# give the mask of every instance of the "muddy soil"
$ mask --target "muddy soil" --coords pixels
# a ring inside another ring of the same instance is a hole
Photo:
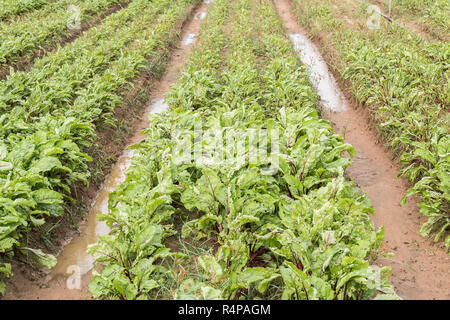
[[[70,300],[91,299],[91,295],[88,289],[89,282],[92,278],[92,270],[94,266],[94,259],[85,251],[88,245],[97,242],[99,235],[109,233],[109,227],[103,222],[97,221],[97,214],[107,212],[108,196],[125,178],[125,173],[131,162],[133,151],[128,149],[123,151],[122,155],[112,169],[111,172],[98,192],[87,215],[87,220],[80,225],[80,234],[71,239],[58,256],[58,263],[46,276],[33,278],[28,276],[24,276],[24,272],[17,270],[8,283],[6,294],[2,299],[9,300],[23,299],[32,300],[52,300],[66,299]],[[134,127],[135,132],[126,145],[132,145],[142,140],[145,136],[140,133],[149,126],[148,114],[166,111],[168,107],[163,101],[164,95],[170,90],[170,86],[176,82],[187,60],[200,29],[202,22],[206,16],[210,1],[206,1],[195,9],[189,20],[183,26],[181,37],[178,47],[172,52],[165,72],[162,78],[152,86],[152,93],[147,107],[143,112],[141,119]]]
[[[375,213],[371,220],[377,228],[384,226],[386,249],[396,255],[392,259],[380,258],[376,261],[378,265],[390,265],[393,270],[391,282],[395,287],[398,294],[405,299],[450,299],[450,259],[440,244],[435,244],[430,240],[422,238],[419,234],[420,226],[425,220],[418,210],[417,205],[417,199],[410,199],[405,206],[400,205],[400,200],[409,188],[408,183],[404,179],[396,178],[399,168],[398,164],[392,161],[392,154],[386,147],[378,143],[378,136],[371,128],[369,115],[364,108],[357,108],[350,99],[346,99],[347,106],[343,112],[341,107],[338,112],[323,107],[324,117],[331,121],[335,132],[344,136],[346,142],[352,144],[356,150],[353,165],[347,169],[347,173],[371,200]],[[275,0],[275,5],[282,19],[289,34],[299,34],[307,36],[307,32],[299,25],[291,9],[289,0]],[[317,47],[324,57],[328,57],[323,48],[319,43]],[[345,95],[350,98],[350,94],[344,91]],[[329,65],[336,62],[327,61]]]

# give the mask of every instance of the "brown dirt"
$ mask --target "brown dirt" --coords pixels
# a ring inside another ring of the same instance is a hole
[[[324,112],[324,117],[330,120],[336,133],[343,135],[346,141],[354,146],[356,150],[353,165],[346,171],[362,190],[371,199],[375,213],[372,220],[376,227],[384,226],[386,249],[396,255],[390,260],[381,257],[376,262],[380,265],[390,265],[393,270],[391,282],[395,287],[398,294],[405,299],[450,299],[450,257],[445,252],[441,244],[435,244],[430,240],[419,236],[420,225],[426,220],[418,210],[417,199],[410,199],[405,206],[400,206],[400,200],[409,188],[408,181],[396,177],[400,168],[398,164],[391,161],[392,155],[388,148],[378,144],[378,136],[372,129],[371,118],[365,108],[359,108],[350,100],[350,107],[347,111],[339,113]],[[298,23],[296,18],[291,11],[290,0],[275,0],[275,5],[289,33],[307,33]],[[332,60],[324,50],[324,47],[319,44],[318,46],[329,66],[337,62]],[[351,97],[350,93],[343,90],[347,97]]]
[[[122,143],[110,138],[114,134],[114,130],[110,129],[106,132],[100,134],[99,145],[104,144],[107,153],[112,159],[111,164],[115,162],[122,153],[126,146],[137,142],[142,138],[141,131],[149,126],[148,115],[150,108],[139,108],[135,112],[129,113],[128,103],[132,103],[141,88],[145,89],[146,102],[151,104],[162,97],[178,79],[194,45],[184,46],[178,45],[167,57],[168,61],[167,68],[159,80],[153,78],[146,75],[135,81],[135,88],[130,93],[128,101],[116,112],[116,116],[121,116],[130,120],[129,124],[132,135],[128,134]],[[38,270],[34,270],[14,262],[14,275],[8,280],[6,294],[2,299],[7,300],[80,300],[92,298],[88,289],[88,285],[93,276],[90,271],[81,278],[81,290],[68,289],[66,285],[67,280],[66,276],[62,274],[50,280],[46,273]],[[189,33],[199,33],[202,20],[191,19],[199,12],[207,10],[208,4],[202,3],[189,15],[189,19],[180,22],[181,34],[181,40]],[[81,233],[76,231],[70,232],[70,226],[66,226],[65,230],[57,230],[61,235],[60,245],[68,247],[71,240],[76,240],[84,236],[90,227],[83,222],[80,226]],[[83,192],[86,204],[93,203],[102,186],[103,180],[97,184],[93,184]],[[59,255],[66,255],[71,253],[64,252],[64,248],[59,248],[63,250]]]
[[[37,51],[22,58],[17,62],[9,64],[0,68],[0,80],[5,80],[10,73],[11,66],[15,72],[21,71],[25,72],[29,72],[33,66],[35,60],[40,58],[47,54],[51,54],[57,51],[59,46],[63,47],[67,44],[72,42],[83,35],[84,32],[89,29],[96,25],[100,24],[106,17],[114,13],[127,7],[131,1],[127,0],[120,4],[115,5],[103,12],[90,18],[89,20],[82,23],[79,30],[76,30],[70,33],[70,35],[62,37],[59,41],[50,47],[37,50]]]

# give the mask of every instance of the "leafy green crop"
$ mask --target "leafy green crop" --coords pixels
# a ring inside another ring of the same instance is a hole
[[[0,0],[0,21],[7,20],[16,15],[37,9],[43,6],[49,2],[49,0]]]
[[[383,230],[375,230],[368,216],[373,212],[368,199],[344,177],[344,170],[352,161],[342,153],[354,154],[353,148],[332,132],[330,124],[320,118],[315,108],[318,100],[309,82],[305,67],[300,64],[272,4],[262,0],[251,6],[251,0],[216,0],[212,5],[187,69],[166,98],[172,109],[167,114],[151,115],[147,139],[133,147],[135,154],[125,182],[110,194],[109,212],[100,216],[112,229],[109,235],[100,237],[100,241],[87,249],[102,266],[102,272],[95,271],[89,288],[95,298],[122,299],[172,298],[179,299],[248,299],[271,298],[294,299],[353,299],[398,298],[388,282],[390,267],[378,268],[371,264],[382,244]],[[247,130],[280,132],[279,138],[269,133],[271,156],[265,161],[251,161],[254,143],[243,134]],[[181,137],[184,145],[200,151],[200,158],[180,158],[177,152]],[[204,242],[208,247],[199,255],[180,249],[190,242],[197,248]],[[222,138],[231,132],[235,139],[230,148],[223,149]],[[218,161],[214,149],[225,155],[223,161]],[[265,174],[268,166],[277,166],[273,174]],[[244,153],[235,153],[239,145],[243,146]],[[181,238],[178,246],[174,241]]]
[[[298,14],[301,22],[315,32],[326,31],[329,35],[328,42],[337,49],[335,69],[349,84],[353,95],[360,104],[367,106],[383,139],[391,145],[395,155],[400,155],[400,161],[403,167],[398,176],[406,176],[413,185],[406,197],[419,193],[422,198],[419,204],[420,211],[429,219],[420,230],[423,236],[435,233],[435,240],[444,239],[445,246],[450,250],[450,183],[449,126],[450,122],[449,107],[450,103],[449,76],[450,46],[448,42],[430,43],[418,35],[395,24],[384,23],[381,30],[367,31],[365,25],[359,25],[357,30],[348,26],[334,10],[331,1],[306,0],[293,2],[293,7]],[[360,9],[353,13],[355,21],[365,21],[367,3],[362,3]]]
[[[44,224],[46,216],[60,216],[64,214],[64,205],[74,201],[71,197],[76,182],[88,183],[90,174],[87,163],[93,159],[86,152],[95,140],[97,126],[105,122],[114,125],[112,116],[114,109],[123,103],[123,97],[132,85],[132,79],[145,70],[153,72],[151,64],[158,68],[170,45],[179,33],[180,22],[186,18],[195,0],[157,0],[150,2],[143,0],[136,0],[125,9],[107,18],[102,26],[97,29],[92,29],[73,43],[38,61],[30,73],[14,73],[0,84],[0,260],[0,281],[11,273],[8,262],[18,253],[32,252],[36,258],[40,253],[27,247],[21,239],[31,228]],[[45,262],[43,257],[37,262]]]

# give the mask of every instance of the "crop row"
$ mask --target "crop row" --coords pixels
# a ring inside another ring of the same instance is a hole
[[[7,80],[0,82],[0,111],[15,114],[19,117],[26,119],[27,123],[40,120],[37,116],[60,109],[68,103],[72,103],[79,95],[78,91],[88,86],[93,77],[100,74],[106,70],[112,62],[124,55],[124,50],[137,39],[135,33],[145,31],[150,24],[154,22],[154,18],[163,12],[164,8],[160,3],[169,3],[160,1],[155,5],[145,1],[139,0],[133,2],[126,8],[106,18],[100,26],[88,30],[83,36],[59,50],[55,54],[44,57],[36,61],[33,69],[29,72],[22,72],[12,73]],[[2,136],[10,134],[11,130],[7,130],[8,126],[4,126]],[[5,120],[15,126],[16,118]],[[146,12],[142,17],[137,14],[141,11]]]
[[[435,233],[435,240],[444,239],[445,246],[450,249],[450,215],[450,144],[448,131],[450,120],[449,108],[450,102],[449,71],[450,46],[448,42],[429,43],[419,35],[395,24],[382,23],[380,30],[368,30],[365,24],[367,17],[367,4],[363,3],[353,16],[359,22],[358,26],[351,26],[333,11],[333,1],[320,1],[312,0],[302,1],[294,0],[291,7],[297,12],[300,22],[311,30],[312,35],[326,31],[322,39],[325,45],[335,47],[337,54],[332,67],[348,84],[353,95],[360,104],[367,106],[374,120],[381,137],[392,146],[395,154],[399,155],[403,168],[398,175],[408,178],[413,185],[403,200],[407,197],[416,194],[421,195],[420,210],[429,220],[421,228],[421,234],[425,236]]]
[[[17,15],[40,8],[49,2],[49,0],[0,0],[0,21],[4,20],[8,20]]]
[[[407,17],[413,21],[419,23],[424,26],[426,31],[436,36],[442,40],[448,40],[450,29],[449,13],[450,11],[450,2],[447,0],[402,0],[393,2],[393,13],[395,17],[399,14]],[[387,0],[384,0],[385,6],[387,9]]]
[[[320,119],[316,109],[318,98],[310,85],[305,67],[301,65],[271,2],[260,0],[216,0],[212,5],[189,64],[178,83],[166,97],[172,110],[162,115],[151,115],[147,139],[133,147],[135,155],[125,181],[110,195],[109,212],[99,217],[113,228],[108,236],[101,236],[98,243],[90,246],[88,250],[102,266],[102,272],[93,271],[94,277],[89,286],[95,298],[124,299],[174,298],[179,299],[361,299],[371,298],[378,292],[378,298],[397,297],[387,282],[390,267],[378,268],[370,264],[382,245],[383,231],[374,229],[368,216],[373,210],[368,199],[344,177],[344,170],[351,162],[342,152],[354,153],[352,146],[344,143],[342,137],[334,135],[328,122]],[[254,131],[260,138],[259,143],[248,134]],[[262,153],[253,159],[258,146]],[[231,141],[224,149],[223,141]],[[262,149],[269,154],[265,158]]]
[[[65,37],[69,37],[77,28],[81,28],[81,24],[91,21],[95,17],[114,5],[122,3],[122,0],[63,0],[50,3],[39,10],[34,11],[11,23],[0,23],[0,67],[15,64],[23,59],[31,57],[34,53],[41,49],[48,49],[58,43]]]
[[[195,0],[156,0],[151,2],[144,0],[135,0],[128,8],[111,16],[97,29],[93,29],[75,42],[38,62],[30,73],[15,73],[1,84],[13,90],[5,90],[6,95],[2,97],[0,123],[0,273],[6,276],[11,273],[9,261],[18,253],[32,252],[39,263],[49,267],[55,263],[55,259],[41,251],[26,247],[20,240],[32,227],[44,225],[46,216],[60,216],[64,214],[64,204],[71,200],[70,193],[78,180],[88,184],[89,172],[87,164],[92,158],[85,152],[96,139],[96,126],[105,122],[113,124],[112,114],[115,108],[122,104],[124,94],[131,88],[133,78],[145,70],[151,74],[160,69],[169,46],[179,34],[181,22],[186,18]],[[0,292],[4,291],[4,284],[0,281]]]

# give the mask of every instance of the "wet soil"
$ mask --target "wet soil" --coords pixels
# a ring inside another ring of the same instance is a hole
[[[109,193],[114,190],[117,185],[124,181],[126,171],[130,165],[133,154],[132,150],[125,149],[93,200],[85,222],[80,225],[79,235],[74,236],[65,246],[59,255],[57,265],[44,277],[25,275],[30,270],[18,270],[8,283],[6,294],[3,299],[7,300],[22,299],[38,299],[42,300],[65,299],[91,299],[88,287],[89,282],[92,278],[92,270],[94,266],[94,259],[85,251],[88,245],[94,243],[98,240],[98,236],[109,232],[108,226],[103,222],[98,221],[97,214],[106,212]],[[172,52],[165,72],[161,79],[152,85],[149,103],[143,112],[141,120],[134,124],[134,135],[127,141],[126,145],[131,145],[141,141],[145,136],[140,132],[149,126],[148,117],[149,113],[163,112],[169,107],[163,101],[164,95],[170,90],[170,86],[177,81],[193,47],[193,43],[200,30],[201,25],[209,6],[209,1],[205,1],[193,11],[192,18],[185,22],[182,29],[181,40],[178,47]]]
[[[417,204],[414,199],[404,206],[400,206],[400,199],[408,188],[408,183],[403,179],[397,178],[398,166],[392,159],[392,155],[386,147],[378,143],[378,136],[372,129],[370,118],[365,108],[356,108],[346,90],[340,90],[336,80],[322,65],[317,77],[321,79],[324,71],[329,74],[325,77],[334,84],[332,88],[322,89],[322,104],[324,117],[331,121],[335,131],[345,137],[346,142],[351,143],[356,149],[354,163],[347,171],[356,184],[365,192],[372,201],[375,213],[371,220],[378,227],[385,226],[386,249],[396,254],[392,261],[382,257],[376,261],[378,265],[390,265],[393,269],[391,280],[400,296],[406,299],[450,299],[450,259],[441,246],[419,236],[418,232],[425,219],[417,209]],[[88,215],[88,220],[81,225],[80,234],[69,243],[58,257],[58,265],[44,278],[32,279],[24,278],[19,271],[13,278],[7,289],[6,299],[87,299],[91,297],[87,287],[92,275],[93,259],[84,252],[88,244],[96,241],[99,234],[106,234],[109,229],[95,218],[98,213],[105,212],[109,192],[123,180],[126,169],[129,165],[132,154],[131,150],[125,150],[98,194]],[[172,54],[166,71],[161,81],[156,83],[143,119],[135,127],[135,135],[129,140],[128,145],[142,140],[141,130],[148,127],[148,113],[164,111],[166,107],[162,99],[164,95],[177,80],[199,31],[201,23],[210,1],[206,1],[194,13],[194,18],[184,25],[180,46]],[[329,65],[335,63],[320,44],[314,49],[313,45],[306,40],[307,32],[300,27],[290,9],[290,0],[275,0],[275,5],[297,50],[311,52],[312,56],[322,54]],[[336,108],[327,107],[326,101],[334,101],[324,95],[332,91],[337,95],[340,107]],[[310,59],[310,72],[321,61],[318,55],[316,59]],[[80,279],[74,278],[76,274],[81,275]],[[308,65],[307,60],[301,59]]]
[[[347,98],[347,106],[344,111],[337,112],[323,107],[323,114],[332,124],[335,132],[344,136],[345,141],[353,145],[356,150],[353,165],[347,169],[347,173],[371,200],[375,213],[372,218],[373,223],[378,228],[384,225],[386,250],[396,255],[391,259],[379,258],[376,263],[381,266],[390,265],[393,270],[391,282],[395,287],[398,295],[405,299],[450,299],[450,258],[441,245],[419,236],[420,225],[426,220],[419,211],[417,205],[417,199],[410,199],[405,206],[400,205],[400,200],[409,188],[408,181],[396,177],[400,169],[398,164],[392,161],[392,153],[384,146],[378,143],[379,139],[376,133],[372,129],[371,120],[366,108],[358,108],[351,100]],[[307,32],[298,24],[296,17],[292,13],[289,0],[274,0],[275,5],[288,33],[307,36]],[[318,44],[317,48],[329,65],[336,64],[324,50],[325,46]],[[343,89],[344,94],[349,98],[352,96]]]
[[[392,15],[394,20],[394,23],[398,23],[401,27],[407,28],[421,35],[422,37],[431,42],[437,42],[442,41],[446,42],[450,41],[450,34],[441,33],[431,29],[420,19],[424,19],[419,16],[409,15],[396,12],[395,3],[394,2]],[[385,1],[381,0],[377,0],[373,2],[375,2],[379,7],[382,11],[386,6]]]

